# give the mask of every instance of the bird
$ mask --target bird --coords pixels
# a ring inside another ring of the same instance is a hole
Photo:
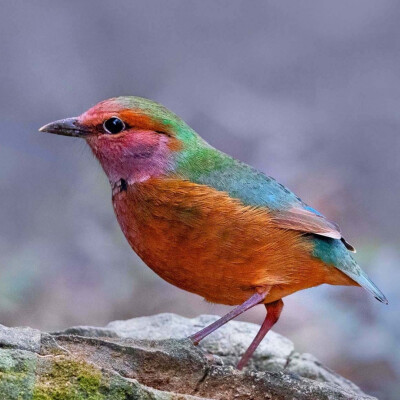
[[[148,99],[132,96],[119,96],[102,101],[77,117],[62,119],[43,126],[38,131],[85,139],[107,176],[111,186],[113,208],[120,227],[131,247],[149,268],[166,281],[180,288],[203,297],[207,302],[236,306],[222,317],[189,337],[195,345],[224,324],[256,305],[265,305],[266,316],[257,334],[237,365],[237,369],[243,369],[266,334],[279,319],[283,306],[283,298],[297,291],[325,284],[362,287],[382,303],[388,304],[387,299],[351,256],[355,249],[343,237],[338,225],[330,221],[273,178],[211,146],[182,119],[160,104]]]

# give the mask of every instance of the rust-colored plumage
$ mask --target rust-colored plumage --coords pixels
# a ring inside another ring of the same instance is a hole
[[[114,208],[124,234],[134,250],[145,262],[151,268],[165,280],[183,289],[201,295],[208,301],[225,304],[234,305],[242,303],[252,295],[256,287],[273,287],[263,303],[273,302],[298,290],[326,283],[345,285],[358,285],[338,269],[333,270],[317,259],[310,256],[312,245],[311,241],[306,241],[301,233],[288,229],[282,229],[266,209],[246,206],[224,193],[206,186],[175,178],[176,179],[151,179],[144,182],[130,185],[127,190],[116,193],[113,197]]]
[[[119,97],[101,102],[80,116],[54,122],[43,127],[41,131],[72,136],[84,137],[107,175],[112,187],[114,209],[119,223],[130,245],[149,267],[165,280],[183,289],[199,295],[212,302],[238,306],[219,320],[190,337],[195,344],[226,322],[259,303],[265,303],[267,315],[257,335],[237,366],[242,369],[262,339],[279,318],[283,305],[282,298],[296,291],[323,284],[362,286],[384,304],[388,301],[349,254],[355,249],[345,241],[337,225],[329,221],[320,213],[306,204],[293,193],[275,180],[213,148],[178,117],[162,106],[149,100],[135,97]]]

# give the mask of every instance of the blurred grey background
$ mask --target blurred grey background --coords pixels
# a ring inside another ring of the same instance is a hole
[[[36,133],[39,126],[56,119],[78,115],[102,99],[118,95],[138,95],[160,101],[183,118],[213,145],[270,174],[299,194],[304,200],[340,224],[350,242],[358,247],[357,259],[390,300],[388,308],[360,289],[324,286],[290,296],[276,330],[292,339],[299,350],[315,354],[320,360],[381,399],[400,399],[400,271],[399,232],[400,164],[400,4],[395,1],[207,1],[49,1],[2,1],[1,6],[0,45],[0,186],[0,323],[7,325],[28,325],[49,331],[79,324],[102,325],[112,320],[164,312],[193,316],[203,313],[225,313],[229,307],[211,305],[162,281],[134,255],[124,238],[113,215],[108,181],[83,141]],[[241,319],[261,323],[265,313],[261,307],[245,314]]]

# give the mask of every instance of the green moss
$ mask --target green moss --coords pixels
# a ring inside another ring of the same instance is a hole
[[[4,349],[0,349],[0,399],[15,400],[30,400],[32,397],[32,393],[35,381],[35,374],[37,359],[36,355],[24,350]]]
[[[143,389],[140,384],[134,384],[134,381],[128,382],[116,375],[103,374],[100,369],[93,365],[84,361],[75,360],[65,356],[63,357],[51,358],[43,361],[44,365],[40,369],[39,376],[37,379],[32,400],[104,400],[108,399],[117,400],[131,400],[139,398],[144,399],[155,399],[152,394]]]
[[[102,382],[102,374],[97,368],[90,364],[83,361],[72,360],[65,357],[53,358],[49,370],[43,372],[36,383],[34,391],[33,400],[78,400],[82,399],[95,400],[100,400],[105,398],[103,394],[104,388]]]
[[[27,351],[8,349],[0,349],[0,400],[104,400],[172,400],[185,398],[180,395],[176,395],[146,387],[133,379],[125,379],[117,374],[100,370],[100,368],[87,362],[79,360],[66,356],[48,356],[40,357]]]

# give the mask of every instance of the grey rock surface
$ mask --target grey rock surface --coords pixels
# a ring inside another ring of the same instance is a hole
[[[258,330],[258,325],[232,321],[207,338],[196,348],[186,337],[219,318],[215,316],[202,315],[191,320],[174,314],[160,314],[153,316],[111,322],[105,327],[73,327],[61,332],[43,333],[27,328],[7,328],[0,325],[0,399],[24,399],[117,399],[265,399],[373,399],[361,391],[356,385],[323,366],[311,355],[297,353],[291,341],[272,331],[261,344],[246,370],[241,372],[234,367]]]
[[[27,327],[10,328],[0,325],[0,343],[1,347],[17,348],[21,350],[27,350],[33,352],[39,352],[41,343],[41,331]]]

